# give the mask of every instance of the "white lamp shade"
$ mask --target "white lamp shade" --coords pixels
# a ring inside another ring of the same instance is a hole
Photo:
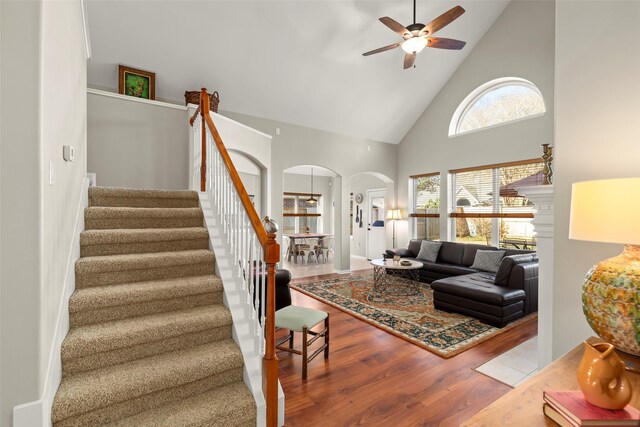
[[[399,209],[391,209],[387,211],[386,218],[388,220],[400,220],[404,219],[402,217],[401,210]]]
[[[569,238],[573,239],[600,242],[640,245],[640,178],[627,178],[579,182],[573,184],[572,189]]]

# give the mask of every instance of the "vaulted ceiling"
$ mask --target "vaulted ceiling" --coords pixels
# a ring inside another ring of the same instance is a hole
[[[418,54],[415,68],[404,70],[402,65],[404,52],[398,49],[366,57],[362,53],[402,39],[377,20],[386,15],[406,26],[412,23],[412,0],[377,1],[373,0],[190,1],[88,0],[87,7],[92,53],[88,66],[88,83],[92,87],[117,88],[117,64],[156,72],[156,98],[181,101],[185,90],[197,90],[203,86],[220,93],[220,109],[343,134],[391,143],[399,142],[507,5],[508,0],[417,1],[417,21],[425,24],[459,3],[467,12],[436,35],[468,41],[462,52],[428,48]]]

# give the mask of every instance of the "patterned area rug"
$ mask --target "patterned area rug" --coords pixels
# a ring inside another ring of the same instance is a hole
[[[413,295],[396,296],[378,292],[373,289],[373,275],[352,275],[342,278],[312,282],[291,284],[292,288],[324,302],[430,351],[444,358],[449,358],[531,319],[537,314],[530,315],[511,323],[503,328],[496,328],[468,316],[436,310],[433,305],[433,292],[429,284],[420,283]],[[415,289],[415,282],[408,283],[399,278],[394,278],[398,286],[404,288]]]

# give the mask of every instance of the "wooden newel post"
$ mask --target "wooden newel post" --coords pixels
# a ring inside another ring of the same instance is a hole
[[[207,140],[206,135],[206,131],[205,116],[209,114],[209,96],[205,88],[201,88],[200,103],[200,112],[202,116],[202,125],[201,158],[201,164],[200,168],[201,180],[200,191],[206,191],[206,142]]]
[[[263,218],[263,224],[267,233],[268,237],[264,260],[267,266],[266,306],[265,333],[265,353],[263,359],[263,390],[266,402],[266,423],[267,427],[276,427],[278,423],[278,360],[275,354],[275,266],[279,260],[280,254],[280,247],[276,240],[276,233],[279,225],[268,217]]]

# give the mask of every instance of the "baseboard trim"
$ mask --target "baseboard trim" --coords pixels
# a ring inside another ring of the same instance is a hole
[[[80,234],[84,229],[84,210],[88,205],[88,198],[89,178],[84,178],[80,198],[76,214],[75,225],[68,259],[63,291],[59,305],[53,344],[49,358],[44,387],[41,399],[16,406],[13,410],[13,427],[50,426],[53,399],[61,381],[62,375],[61,349],[62,343],[69,330],[69,312],[68,307],[69,299],[75,288],[75,262],[80,256]]]

